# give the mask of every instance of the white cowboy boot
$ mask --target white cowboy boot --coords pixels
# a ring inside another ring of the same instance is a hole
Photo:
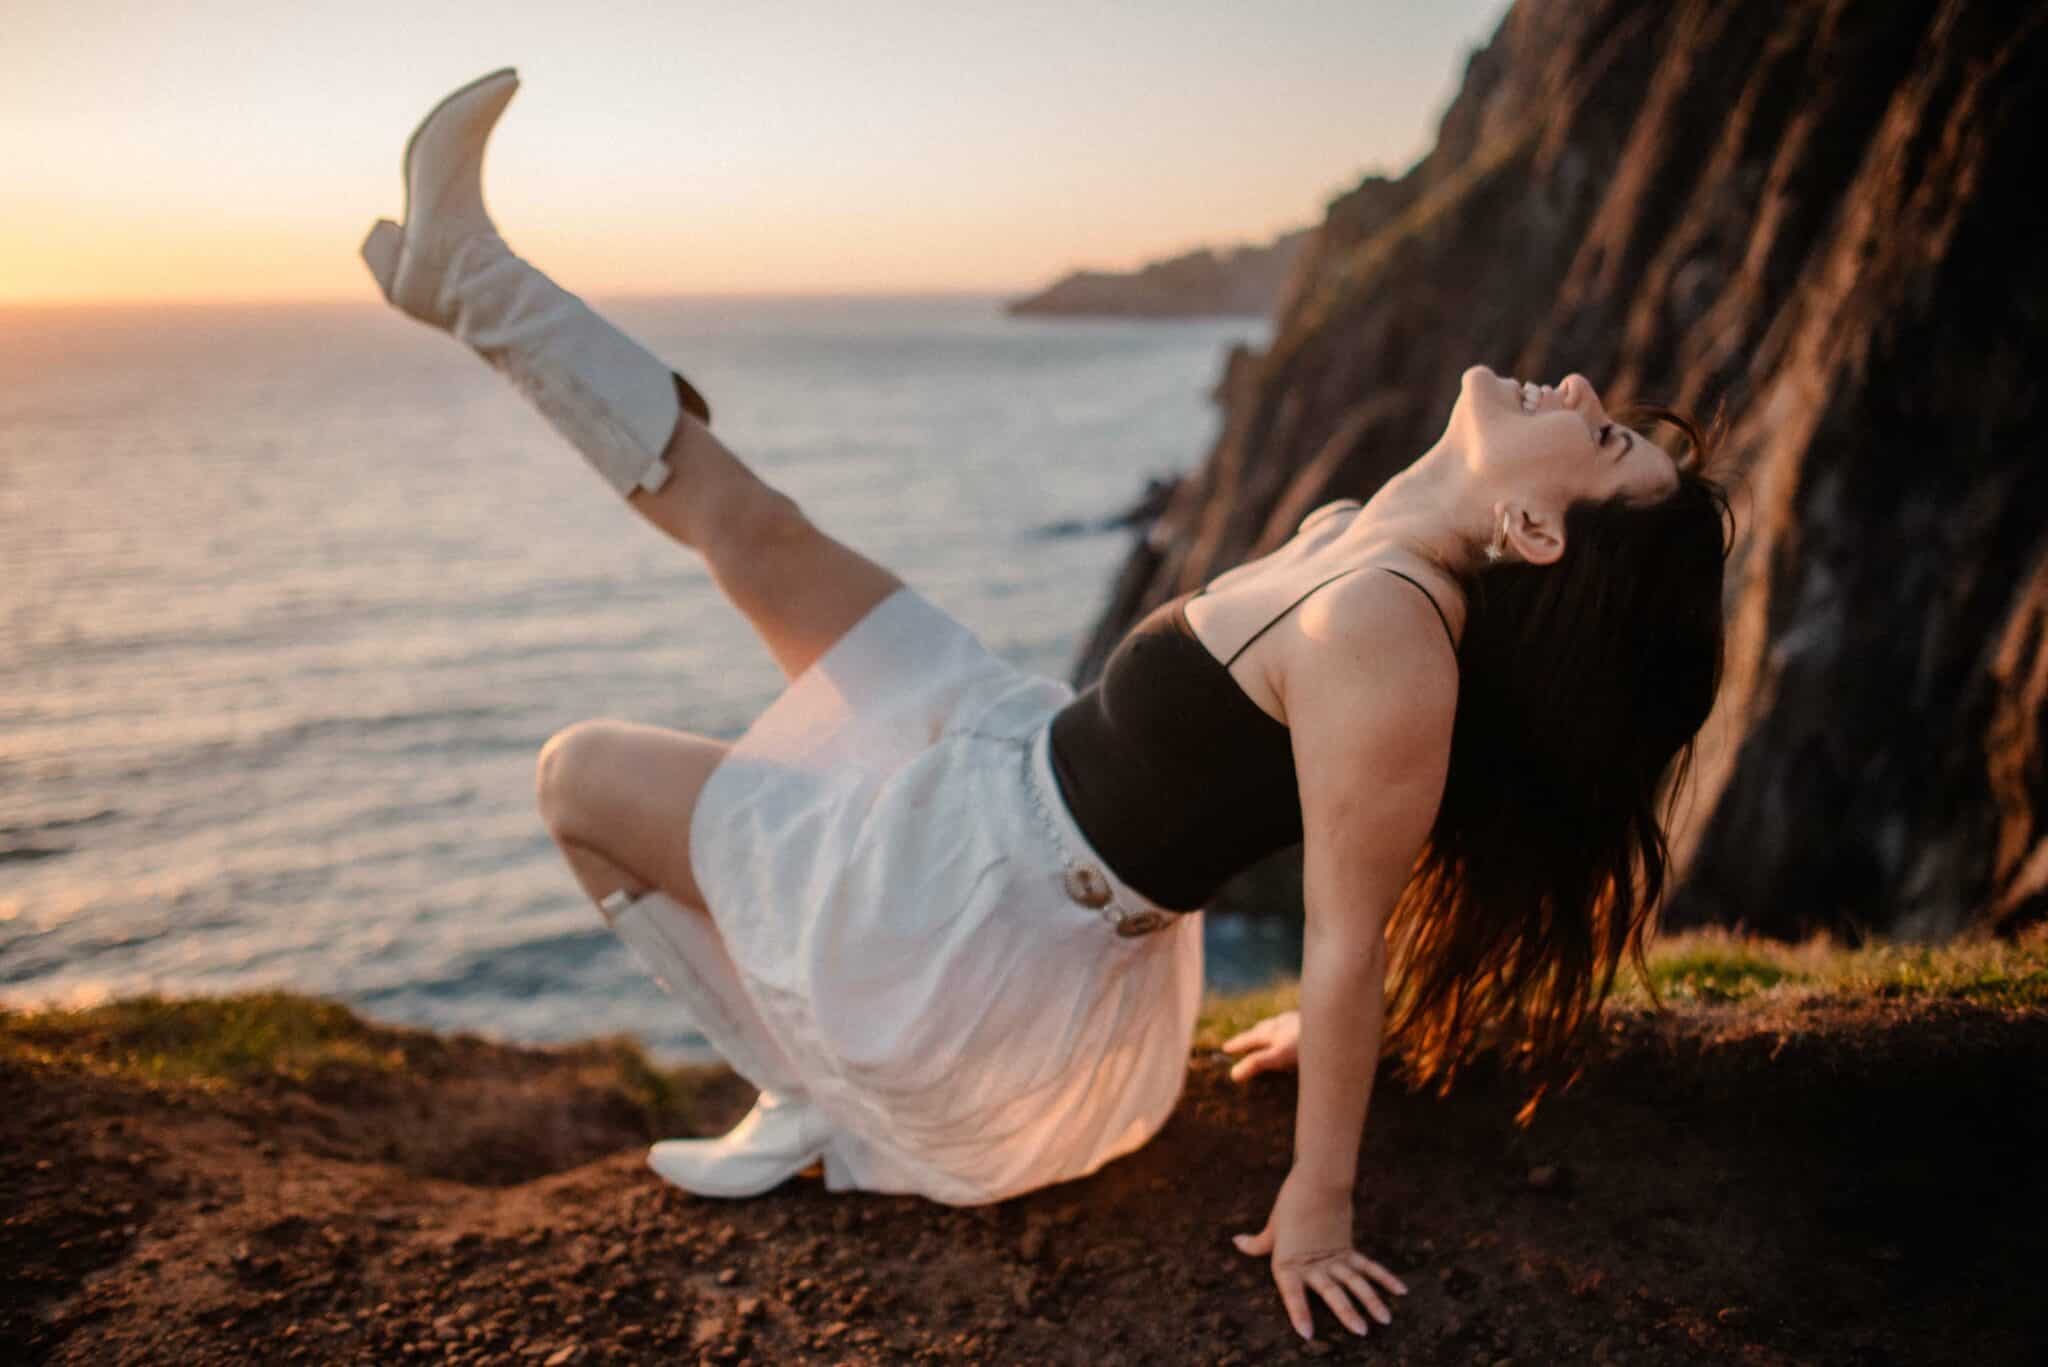
[[[386,298],[407,315],[460,338],[509,379],[580,452],[622,498],[639,488],[660,489],[672,473],[663,456],[684,407],[708,425],[710,408],[689,382],[509,249],[486,212],[480,183],[487,138],[519,84],[514,68],[502,68],[456,90],[431,109],[409,138],[402,163],[406,192],[405,224],[378,219],[359,249]]]
[[[726,1135],[714,1140],[673,1140],[656,1143],[649,1152],[649,1166],[670,1182],[702,1196],[747,1197],[769,1190],[820,1159],[835,1131],[830,1122],[806,1097],[795,1070],[750,1003],[724,943],[709,918],[655,889],[635,897],[621,888],[598,903],[610,926],[665,989],[678,998],[716,1051],[736,1072],[761,1091],[753,1110]]]
[[[719,932],[706,913],[684,905],[656,888],[636,896],[621,888],[597,904],[610,927],[663,988],[679,999],[714,1049],[750,1084],[765,1092],[796,1096],[804,1089],[798,1073],[755,1009]]]
[[[810,1102],[763,1093],[751,1111],[730,1132],[715,1140],[665,1140],[650,1147],[648,1165],[665,1180],[697,1195],[739,1199],[765,1193],[821,1160],[836,1131],[829,1120]]]

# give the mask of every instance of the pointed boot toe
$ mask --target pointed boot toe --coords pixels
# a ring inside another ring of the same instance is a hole
[[[442,98],[414,128],[403,157],[407,217],[399,224],[378,220],[359,250],[387,300],[402,312],[461,341],[512,382],[621,497],[664,488],[673,472],[665,456],[684,410],[708,425],[711,411],[700,393],[649,350],[511,250],[486,211],[482,185],[483,160],[490,135],[520,82],[509,66],[479,78]]]
[[[648,1164],[662,1178],[683,1189],[702,1196],[741,1198],[762,1194],[794,1176],[822,1158],[834,1131],[828,1119],[812,1104],[797,1099],[766,1106],[758,1103],[732,1131],[717,1139],[664,1141],[651,1146]]]
[[[482,164],[487,140],[520,84],[515,69],[508,66],[487,74],[448,94],[430,110],[409,136],[402,163],[407,193],[407,227],[414,227],[416,213],[424,227],[463,224],[491,226],[482,198]]]
[[[445,295],[453,256],[464,243],[479,237],[498,247],[503,241],[485,206],[482,182],[483,163],[489,137],[519,84],[513,68],[502,68],[445,96],[420,122],[409,137],[402,161],[406,206],[401,231],[401,250],[386,297],[413,318],[448,329],[457,322],[456,307]]]

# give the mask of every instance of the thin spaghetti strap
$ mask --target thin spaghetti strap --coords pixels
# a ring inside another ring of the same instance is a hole
[[[1224,668],[1228,669],[1243,652],[1270,628],[1285,617],[1295,607],[1319,589],[1338,578],[1364,567],[1354,566],[1335,574],[1313,586],[1255,632],[1225,662]]]
[[[1440,619],[1454,652],[1458,650],[1458,643],[1447,618],[1434,596],[1427,588],[1407,574],[1391,567],[1381,566],[1379,567],[1405,580],[1413,585],[1424,594]]]

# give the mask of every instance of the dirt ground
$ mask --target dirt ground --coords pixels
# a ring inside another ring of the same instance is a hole
[[[11,1362],[747,1362],[1262,1363],[1303,1358],[1453,1364],[1659,1363],[2039,1363],[2046,1344],[2048,1013],[1902,1000],[1829,1005],[1814,1001],[1615,1016],[1587,1074],[1519,1135],[1510,1122],[1520,1092],[1495,1076],[1471,1076],[1450,1099],[1403,1093],[1387,1070],[1375,1088],[1356,1207],[1359,1245],[1408,1281],[1391,1323],[1355,1340],[1322,1308],[1314,1344],[1293,1338],[1263,1263],[1234,1251],[1227,1235],[1258,1228],[1288,1164],[1294,1091],[1291,1074],[1231,1084],[1224,1055],[1198,1051],[1180,1110],[1151,1145],[1084,1180],[983,1209],[952,1209],[905,1197],[830,1195],[810,1176],[748,1203],[692,1198],[645,1170],[645,1115],[553,1052],[415,1035],[404,1070],[328,1069],[302,1080],[217,1089],[126,1081],[59,1054],[0,1063],[0,1360]],[[705,1069],[696,1127],[715,1133],[744,1112],[750,1093],[728,1073]]]

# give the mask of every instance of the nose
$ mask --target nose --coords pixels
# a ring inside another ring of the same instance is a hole
[[[1575,372],[1566,376],[1557,389],[1566,407],[1579,411],[1595,422],[1605,422],[1606,415],[1598,395],[1591,382],[1582,374]]]

